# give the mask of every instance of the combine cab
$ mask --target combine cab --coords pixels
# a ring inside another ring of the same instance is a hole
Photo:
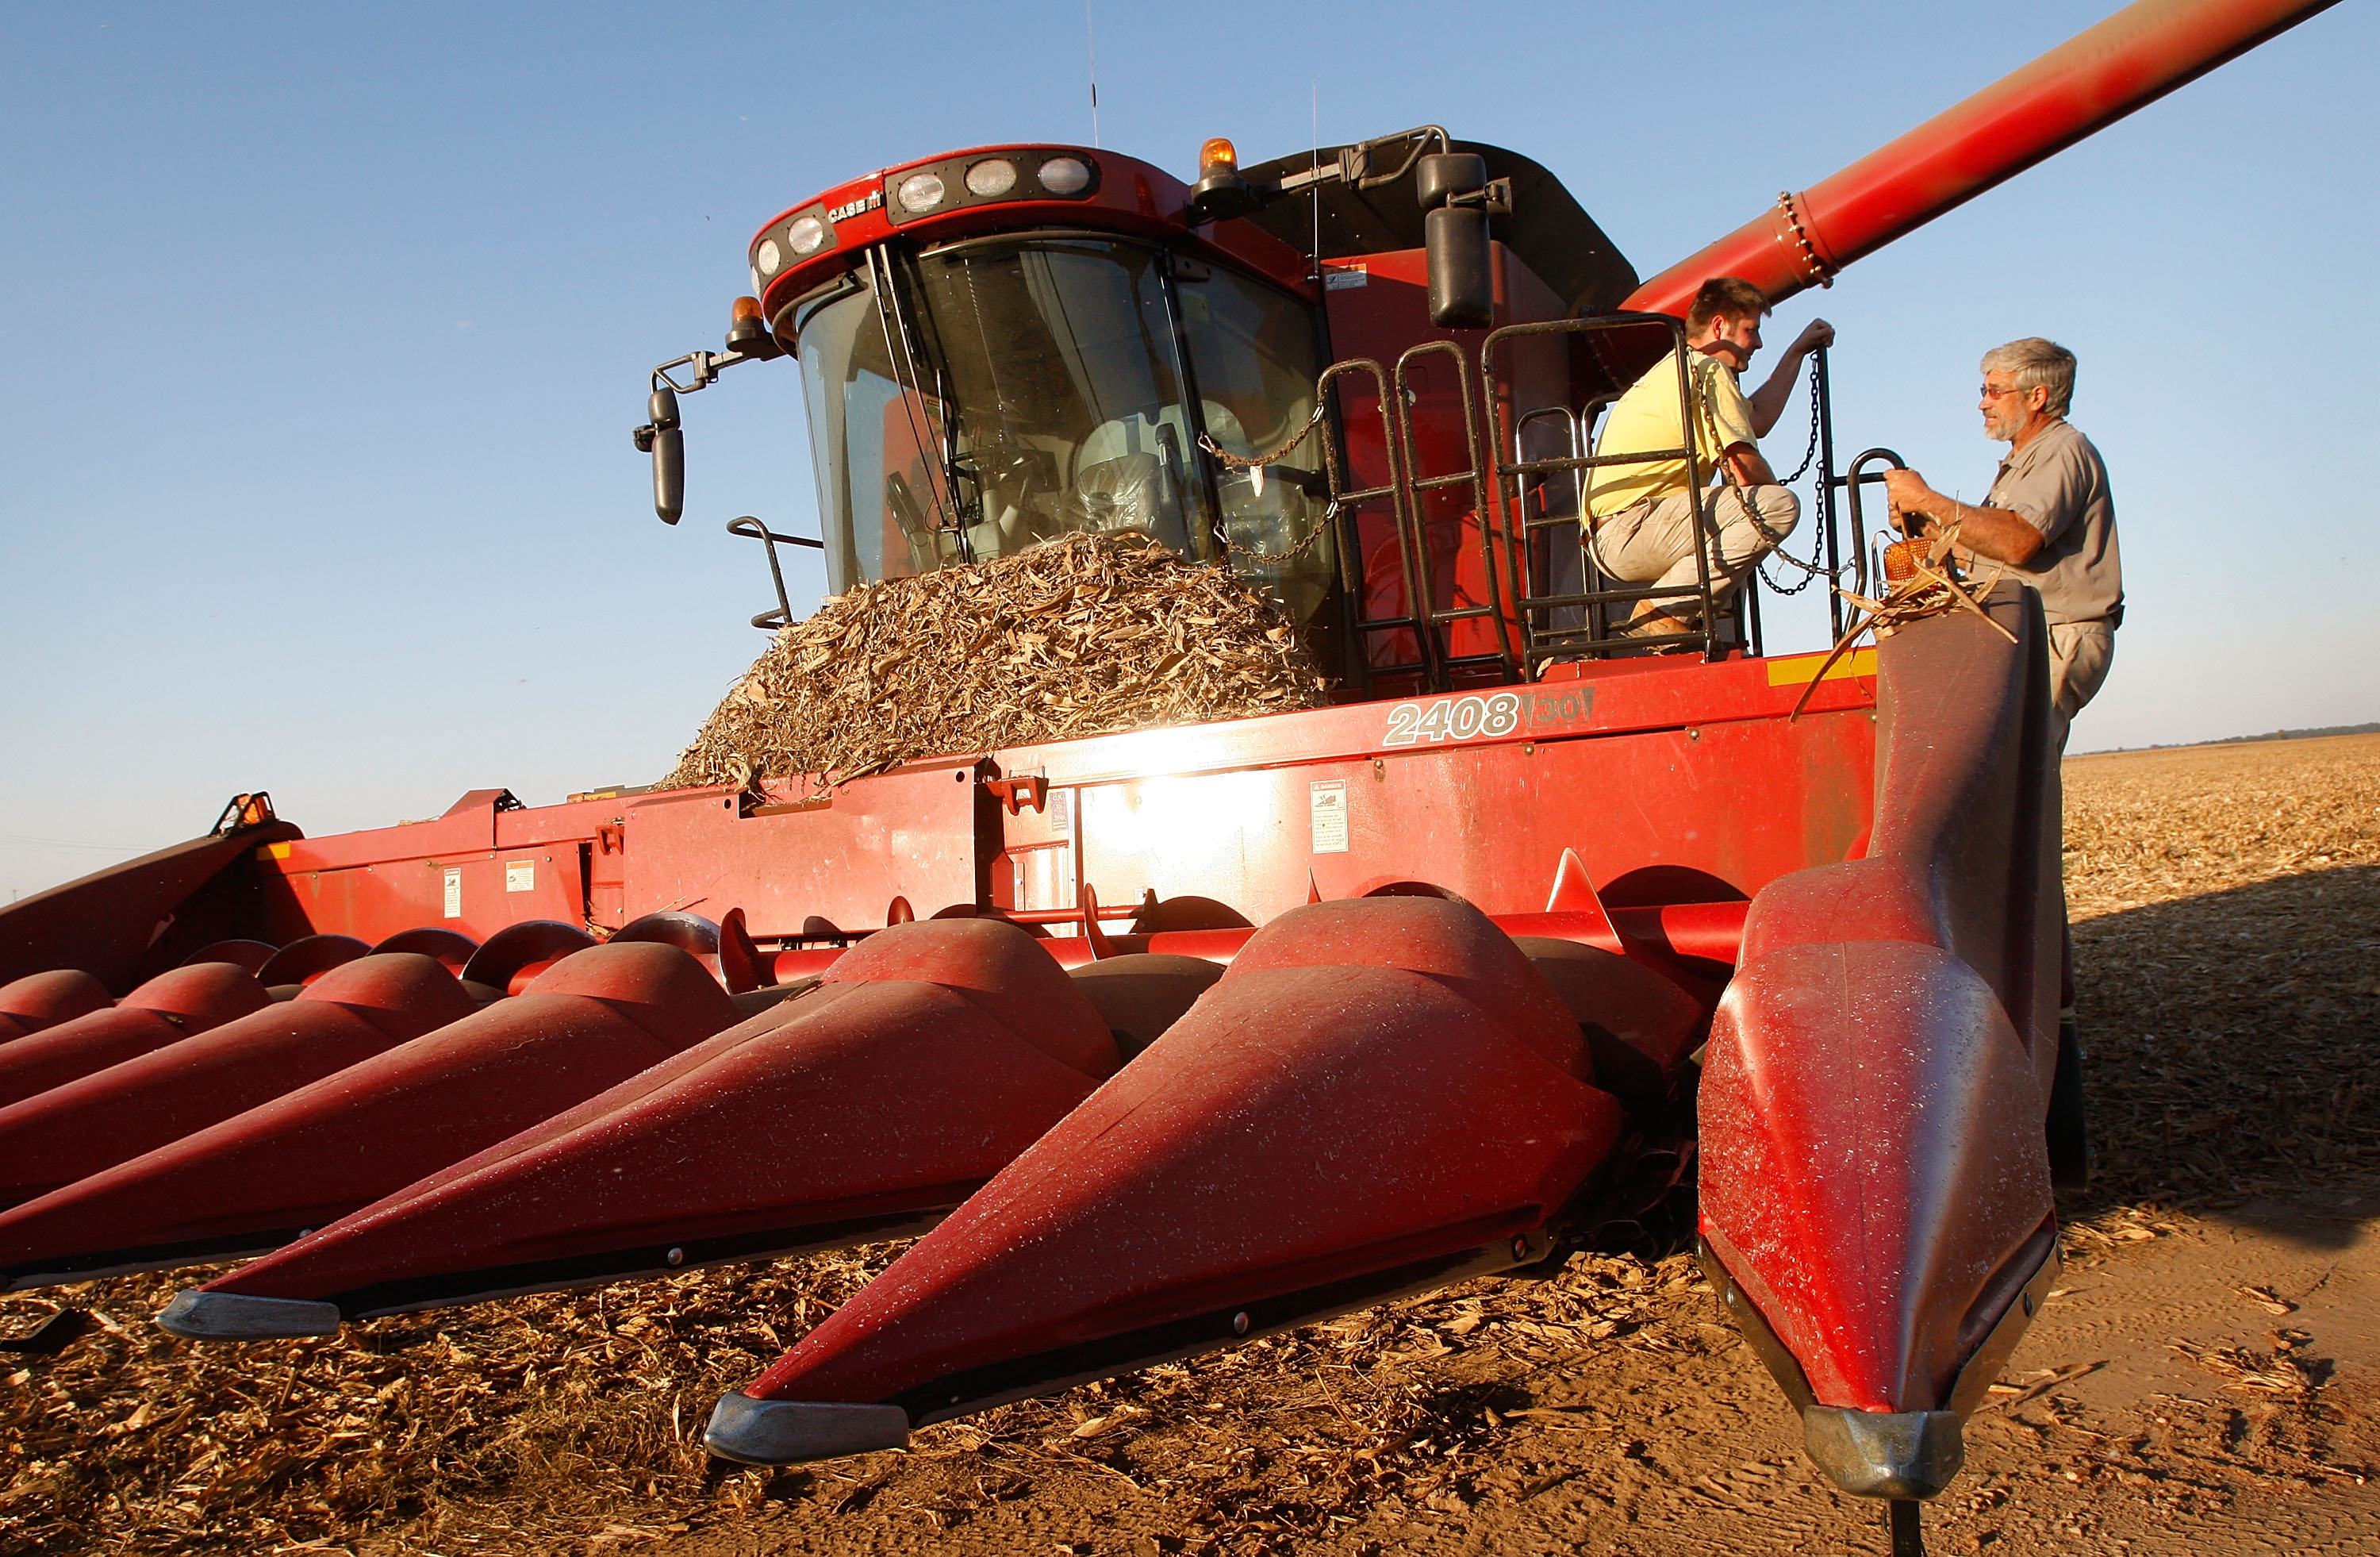
[[[790,209],[760,230],[726,346],[657,369],[645,447],[663,519],[684,510],[680,396],[743,363],[793,357],[811,418],[826,563],[833,589],[1001,558],[1079,532],[1136,532],[1271,594],[1332,677],[1330,706],[1247,720],[916,759],[855,782],[590,794],[540,809],[475,790],[433,821],[314,840],[242,796],[207,836],[0,910],[0,1268],[16,1287],[273,1250],[175,1301],[161,1322],[199,1340],[323,1333],[354,1318],[920,1233],[882,1277],[715,1411],[707,1442],[720,1455],[773,1464],[897,1446],[914,1427],[1483,1273],[1542,1268],[1577,1248],[1695,1238],[1710,1278],[1801,1415],[1812,1457],[1846,1490],[1892,1501],[1899,1539],[1960,1468],[1961,1429],[2057,1271],[2052,1182],[2080,1166],[2072,1030],[2062,1031],[2058,795],[2038,599],[2012,585],[1851,653],[1766,654],[1757,594],[1619,587],[1581,559],[1578,504],[1599,407],[1682,339],[1676,317],[1703,278],[1732,273],[1782,298],[2319,6],[2198,3],[2138,6],[1648,284],[1537,164],[1430,128],[1256,167],[1210,141],[1196,184],[1102,149],[997,145],[872,173]],[[1823,422],[1807,552],[1850,590],[1869,592],[1857,497],[1881,453],[1841,468]],[[1701,629],[1656,657],[1615,629],[1636,601],[1689,596]]]

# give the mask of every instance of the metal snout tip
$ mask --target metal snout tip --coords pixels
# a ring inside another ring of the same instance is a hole
[[[336,1304],[192,1289],[181,1292],[157,1315],[155,1322],[168,1332],[188,1340],[233,1341],[335,1335],[341,1328],[342,1315]]]
[[[1962,1467],[1963,1451],[1961,1418],[1952,1411],[1883,1413],[1814,1405],[1803,1408],[1805,1451],[1840,1488],[1856,1496],[1900,1500],[1929,1500],[1943,1491]]]
[[[704,1435],[704,1446],[714,1455],[748,1464],[769,1466],[821,1460],[905,1446],[910,1424],[906,1412],[898,1405],[830,1402],[763,1401],[735,1391],[720,1398]]]

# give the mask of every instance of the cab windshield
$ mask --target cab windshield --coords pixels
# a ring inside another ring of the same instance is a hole
[[[901,258],[880,251],[835,294],[811,305],[798,322],[798,341],[832,588],[1008,555],[1072,532],[1138,531],[1196,561],[1226,561],[1305,616],[1327,592],[1334,566],[1325,536],[1290,563],[1268,563],[1248,554],[1286,553],[1309,537],[1322,512],[1298,479],[1322,463],[1309,438],[1260,480],[1226,468],[1201,451],[1200,433],[1233,456],[1269,454],[1307,423],[1318,364],[1313,321],[1305,304],[1285,293],[1134,243],[1100,237],[1046,237],[981,240]]]

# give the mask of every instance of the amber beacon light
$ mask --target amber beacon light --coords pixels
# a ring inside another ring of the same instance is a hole
[[[1241,176],[1235,147],[1229,139],[1213,137],[1203,143],[1199,154],[1199,176],[1186,207],[1192,222],[1202,223],[1247,216],[1260,208],[1262,201],[1257,192]]]

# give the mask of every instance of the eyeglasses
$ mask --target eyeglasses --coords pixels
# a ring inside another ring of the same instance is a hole
[[[1985,383],[1979,387],[1979,396],[1987,399],[1994,399],[2022,393],[2022,389],[2017,386],[1999,388]]]

